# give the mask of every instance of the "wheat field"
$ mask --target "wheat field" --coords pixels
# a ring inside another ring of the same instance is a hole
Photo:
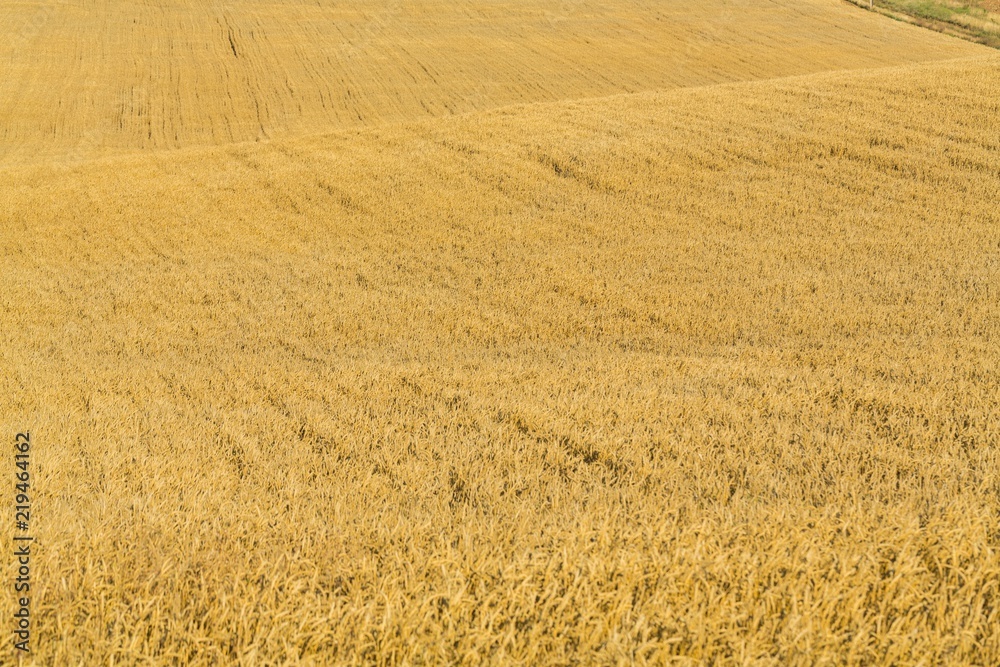
[[[33,653],[0,647],[0,663],[34,665],[697,665],[993,665],[1000,657],[1000,54],[832,1],[592,5],[533,2],[473,5],[402,2],[396,15],[366,29],[359,4],[148,2],[125,9],[102,2],[6,5],[5,26],[47,6],[53,17],[4,66],[0,182],[0,425],[6,438],[32,430]],[[237,53],[257,49],[248,62],[228,62],[226,28],[194,18],[203,12],[228,19]],[[145,112],[113,94],[148,76]],[[180,54],[126,61],[130,41]],[[328,47],[349,50],[327,68],[316,66]],[[9,586],[0,597],[0,618],[15,613]],[[335,94],[351,76],[352,104]],[[498,85],[467,96],[484,76]]]
[[[128,152],[296,136],[378,123],[454,114],[518,103],[546,101],[949,58],[978,53],[975,46],[915,30],[831,0],[710,0],[599,2],[592,0],[506,0],[499,2],[408,0],[282,0],[148,0],[126,3],[113,0],[5,2],[0,11],[0,63],[0,167],[41,162],[63,163]]]

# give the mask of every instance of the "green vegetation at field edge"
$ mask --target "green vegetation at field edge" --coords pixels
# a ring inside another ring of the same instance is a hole
[[[954,35],[996,48],[1000,48],[1000,4],[995,0],[874,0],[874,6],[867,0],[848,0],[865,8],[873,8],[898,20],[904,20],[928,28]]]

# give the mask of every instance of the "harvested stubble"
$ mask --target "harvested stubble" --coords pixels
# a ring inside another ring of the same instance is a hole
[[[635,0],[611,3],[592,0],[447,0],[280,0],[151,0],[124,2],[117,0],[20,1],[0,3],[0,166],[84,160],[126,152],[294,136],[378,123],[452,114],[514,103],[546,101],[799,74],[837,69],[874,67],[975,54],[977,46],[895,23],[834,0]]]

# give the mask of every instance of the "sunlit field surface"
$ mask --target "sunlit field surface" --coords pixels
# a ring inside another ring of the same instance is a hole
[[[49,0],[2,3],[0,18],[0,167],[36,162],[75,162],[124,152],[279,138],[396,121],[455,114],[517,103],[558,100],[950,58],[981,53],[980,47],[897,23],[836,0],[627,0],[619,3],[590,0],[290,0],[267,2],[256,0]]]
[[[612,21],[578,5],[551,29],[540,2],[513,7],[406,3],[384,30],[419,35],[421,15],[463,15],[406,45],[439,81],[414,83],[403,57],[361,47],[348,66],[312,69],[332,5],[229,3],[188,8],[266,24],[256,46],[247,26],[235,50],[258,48],[258,65],[227,60],[228,40],[176,80],[153,74],[173,59],[123,62],[127,41],[202,43],[176,26],[204,29],[178,5],[148,2],[130,10],[73,2],[54,6],[66,43],[108,44],[106,51],[76,51],[77,67],[107,77],[90,93],[73,88],[88,76],[7,55],[37,113],[4,97],[0,134],[9,163],[0,173],[0,420],[5,439],[30,428],[33,441],[32,665],[524,664],[986,665],[1000,663],[1000,158],[1000,55],[989,49],[825,1],[719,4],[731,17],[718,53],[698,49],[680,65],[660,54],[676,47],[667,36],[708,32],[710,3],[658,10],[623,2]],[[114,88],[149,76],[150,114],[105,127],[102,142],[74,155],[74,141],[109,120]],[[312,100],[350,70],[357,79],[356,105]],[[289,135],[258,140],[251,99],[285,124]],[[574,47],[576,39],[608,40],[649,55],[630,69],[625,51]],[[461,71],[503,81],[480,98],[465,98]],[[503,28],[511,30],[509,62],[489,53]],[[531,30],[506,24],[527,13],[539,17]],[[122,37],[127,11],[147,20]],[[12,618],[14,599],[0,594],[0,618]],[[302,20],[270,23],[261,18],[284,10]],[[15,663],[11,642],[3,643],[0,664]],[[170,131],[143,134],[151,118]],[[284,71],[299,96],[273,79]],[[530,49],[564,49],[563,60]],[[472,41],[469,24],[490,34]]]

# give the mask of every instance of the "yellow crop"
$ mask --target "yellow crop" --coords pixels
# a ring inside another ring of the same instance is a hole
[[[545,101],[939,59],[979,53],[979,47],[885,20],[835,0],[629,0],[621,3],[592,0],[447,0],[283,0],[275,3],[256,0],[34,0],[0,4],[0,167],[36,162],[73,162],[134,151],[285,137],[384,122],[453,114],[515,103]]]
[[[33,665],[607,664],[979,665],[1000,663],[1000,59],[995,52],[830,1],[569,5],[549,33],[548,7],[537,0],[500,6],[405,3],[378,31],[352,27],[357,51],[320,68],[326,16],[361,16],[329,3],[70,3],[51,6],[68,51],[38,64],[0,52],[19,74],[22,105],[1,97],[0,258],[0,434],[31,430],[33,444]],[[211,11],[243,26],[235,51],[258,49],[249,64],[191,50]],[[733,14],[717,44],[695,54],[687,70],[666,59],[671,35],[696,35],[715,7]],[[110,111],[136,76],[148,76],[149,113],[168,127],[143,136],[144,119],[128,106],[117,130]],[[285,138],[257,142],[252,100],[284,126]],[[177,44],[176,57],[125,58],[132,45]],[[477,100],[461,101],[485,72],[501,82]],[[331,95],[352,71],[356,109]],[[11,619],[15,602],[8,586],[0,596],[0,618]],[[100,145],[76,149],[91,127],[104,128]],[[4,24],[40,5],[5,6]],[[399,55],[405,49],[429,71],[418,75]],[[393,33],[398,52],[369,46]],[[0,664],[17,664],[6,639]]]

